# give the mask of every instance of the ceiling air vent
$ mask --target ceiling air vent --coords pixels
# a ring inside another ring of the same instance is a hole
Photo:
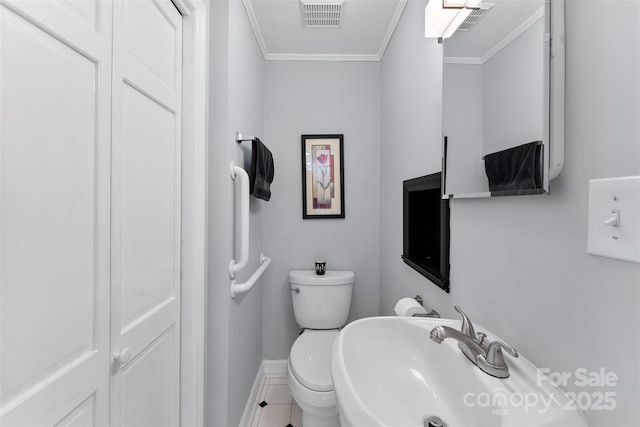
[[[331,1],[321,0],[300,0],[303,27],[308,28],[338,28],[342,26],[342,19],[344,7],[344,0]]]
[[[473,9],[466,19],[463,21],[456,31],[468,32],[495,4],[489,3],[485,3],[478,9]]]

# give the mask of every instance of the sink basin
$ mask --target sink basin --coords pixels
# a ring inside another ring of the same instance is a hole
[[[342,427],[403,426],[422,427],[430,416],[436,416],[449,427],[464,426],[565,426],[588,426],[580,412],[574,409],[562,391],[546,380],[533,364],[520,354],[519,359],[504,355],[511,375],[504,379],[495,378],[483,372],[464,356],[453,339],[447,339],[438,344],[430,340],[429,335],[432,328],[438,325],[445,325],[460,330],[460,320],[399,317],[373,317],[355,321],[344,328],[337,337],[332,350],[331,371]],[[502,340],[480,325],[474,324],[476,331],[486,333],[489,341]]]

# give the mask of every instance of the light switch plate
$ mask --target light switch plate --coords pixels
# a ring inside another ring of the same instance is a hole
[[[589,180],[588,244],[587,251],[591,254],[639,263],[640,263],[640,176]]]

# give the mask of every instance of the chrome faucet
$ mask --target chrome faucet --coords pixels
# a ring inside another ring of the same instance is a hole
[[[513,348],[500,341],[496,341],[489,343],[484,343],[485,333],[476,333],[474,328],[468,316],[457,306],[453,307],[462,315],[462,323],[461,332],[447,326],[440,325],[433,328],[430,333],[430,339],[439,344],[445,339],[452,338],[458,341],[458,346],[467,358],[484,372],[490,375],[500,378],[507,378],[509,374],[508,366],[505,361],[503,356],[502,349],[506,350],[512,357],[517,358],[519,353]]]
[[[459,306],[455,305],[453,308],[461,314],[462,318],[461,332],[467,335],[471,338],[475,340],[477,338],[475,330],[471,321],[465,313],[461,309]]]

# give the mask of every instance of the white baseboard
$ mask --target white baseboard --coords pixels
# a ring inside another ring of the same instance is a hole
[[[263,360],[262,365],[263,370],[264,374],[267,378],[280,377],[286,377],[287,367],[287,359],[282,359],[280,360]]]
[[[257,405],[256,405],[259,395],[263,388],[267,378],[282,377],[286,377],[287,360],[263,360],[257,372],[251,391],[246,403],[239,425],[239,427],[248,427],[253,420]]]
[[[244,409],[241,419],[239,423],[239,427],[248,427],[253,420],[257,405],[255,404],[262,389],[266,378],[264,371],[263,362],[260,366],[257,373]]]

